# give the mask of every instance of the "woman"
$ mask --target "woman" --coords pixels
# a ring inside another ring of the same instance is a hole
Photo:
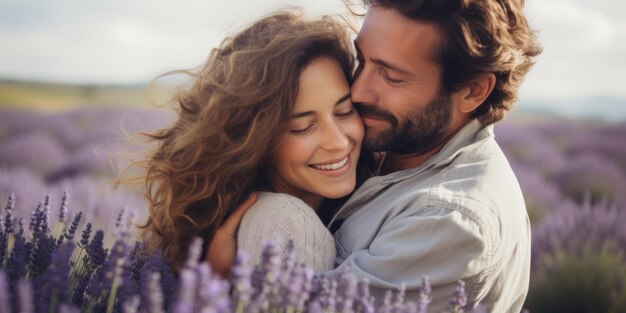
[[[178,119],[171,127],[149,135],[159,146],[143,165],[146,169],[146,196],[150,206],[150,214],[145,233],[148,246],[161,249],[177,268],[186,255],[187,247],[193,237],[202,236],[209,243],[217,228],[234,209],[253,191],[259,191],[259,200],[245,215],[238,233],[239,250],[247,252],[252,263],[258,263],[263,241],[267,239],[279,240],[283,246],[292,239],[298,261],[319,270],[327,270],[333,267],[335,250],[333,238],[316,215],[325,198],[338,199],[352,193],[357,182],[357,167],[363,135],[363,125],[350,100],[349,81],[353,68],[349,37],[341,25],[327,17],[312,22],[290,13],[276,13],[260,20],[214,49],[189,90],[178,94]]]

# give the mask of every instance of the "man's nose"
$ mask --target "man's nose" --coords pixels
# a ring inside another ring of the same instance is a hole
[[[359,103],[374,104],[378,102],[378,94],[375,90],[373,82],[372,76],[366,69],[362,69],[356,73],[353,83],[351,86],[351,100],[355,103]]]

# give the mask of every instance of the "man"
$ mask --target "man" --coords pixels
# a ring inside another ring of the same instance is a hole
[[[453,293],[457,280],[465,280],[469,308],[481,303],[491,312],[519,312],[526,296],[530,269],[530,226],[519,185],[506,159],[494,139],[493,126],[515,102],[518,88],[540,50],[522,12],[522,0],[365,0],[368,10],[362,27],[355,41],[359,62],[351,92],[353,100],[362,115],[366,131],[364,143],[371,151],[384,152],[378,175],[367,180],[337,213],[330,224],[337,244],[337,273],[347,266],[360,277],[367,278],[378,295],[387,289],[396,289],[404,282],[409,297],[416,293],[422,278],[427,275],[433,288],[429,312],[439,312],[449,307],[448,300]]]

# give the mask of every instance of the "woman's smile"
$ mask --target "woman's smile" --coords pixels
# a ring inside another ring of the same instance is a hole
[[[340,176],[348,172],[351,164],[349,155],[338,161],[334,161],[323,164],[313,164],[309,165],[309,167],[325,175],[332,176]]]

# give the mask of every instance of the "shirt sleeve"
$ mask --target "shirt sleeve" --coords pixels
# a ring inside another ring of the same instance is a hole
[[[433,288],[432,295],[433,303],[429,306],[429,310],[439,307],[449,308],[448,300],[453,293],[458,277],[467,277],[466,289],[469,293],[481,279],[475,279],[490,261],[488,256],[489,244],[477,223],[456,210],[437,208],[426,208],[408,215],[399,215],[384,224],[368,248],[354,251],[333,271],[327,275],[338,275],[346,266],[362,278],[368,278],[374,294],[379,293],[378,298],[383,290],[398,288],[401,284],[405,284],[407,290],[415,290],[420,286],[422,278],[427,276]],[[340,241],[337,241],[338,249],[343,249]]]

